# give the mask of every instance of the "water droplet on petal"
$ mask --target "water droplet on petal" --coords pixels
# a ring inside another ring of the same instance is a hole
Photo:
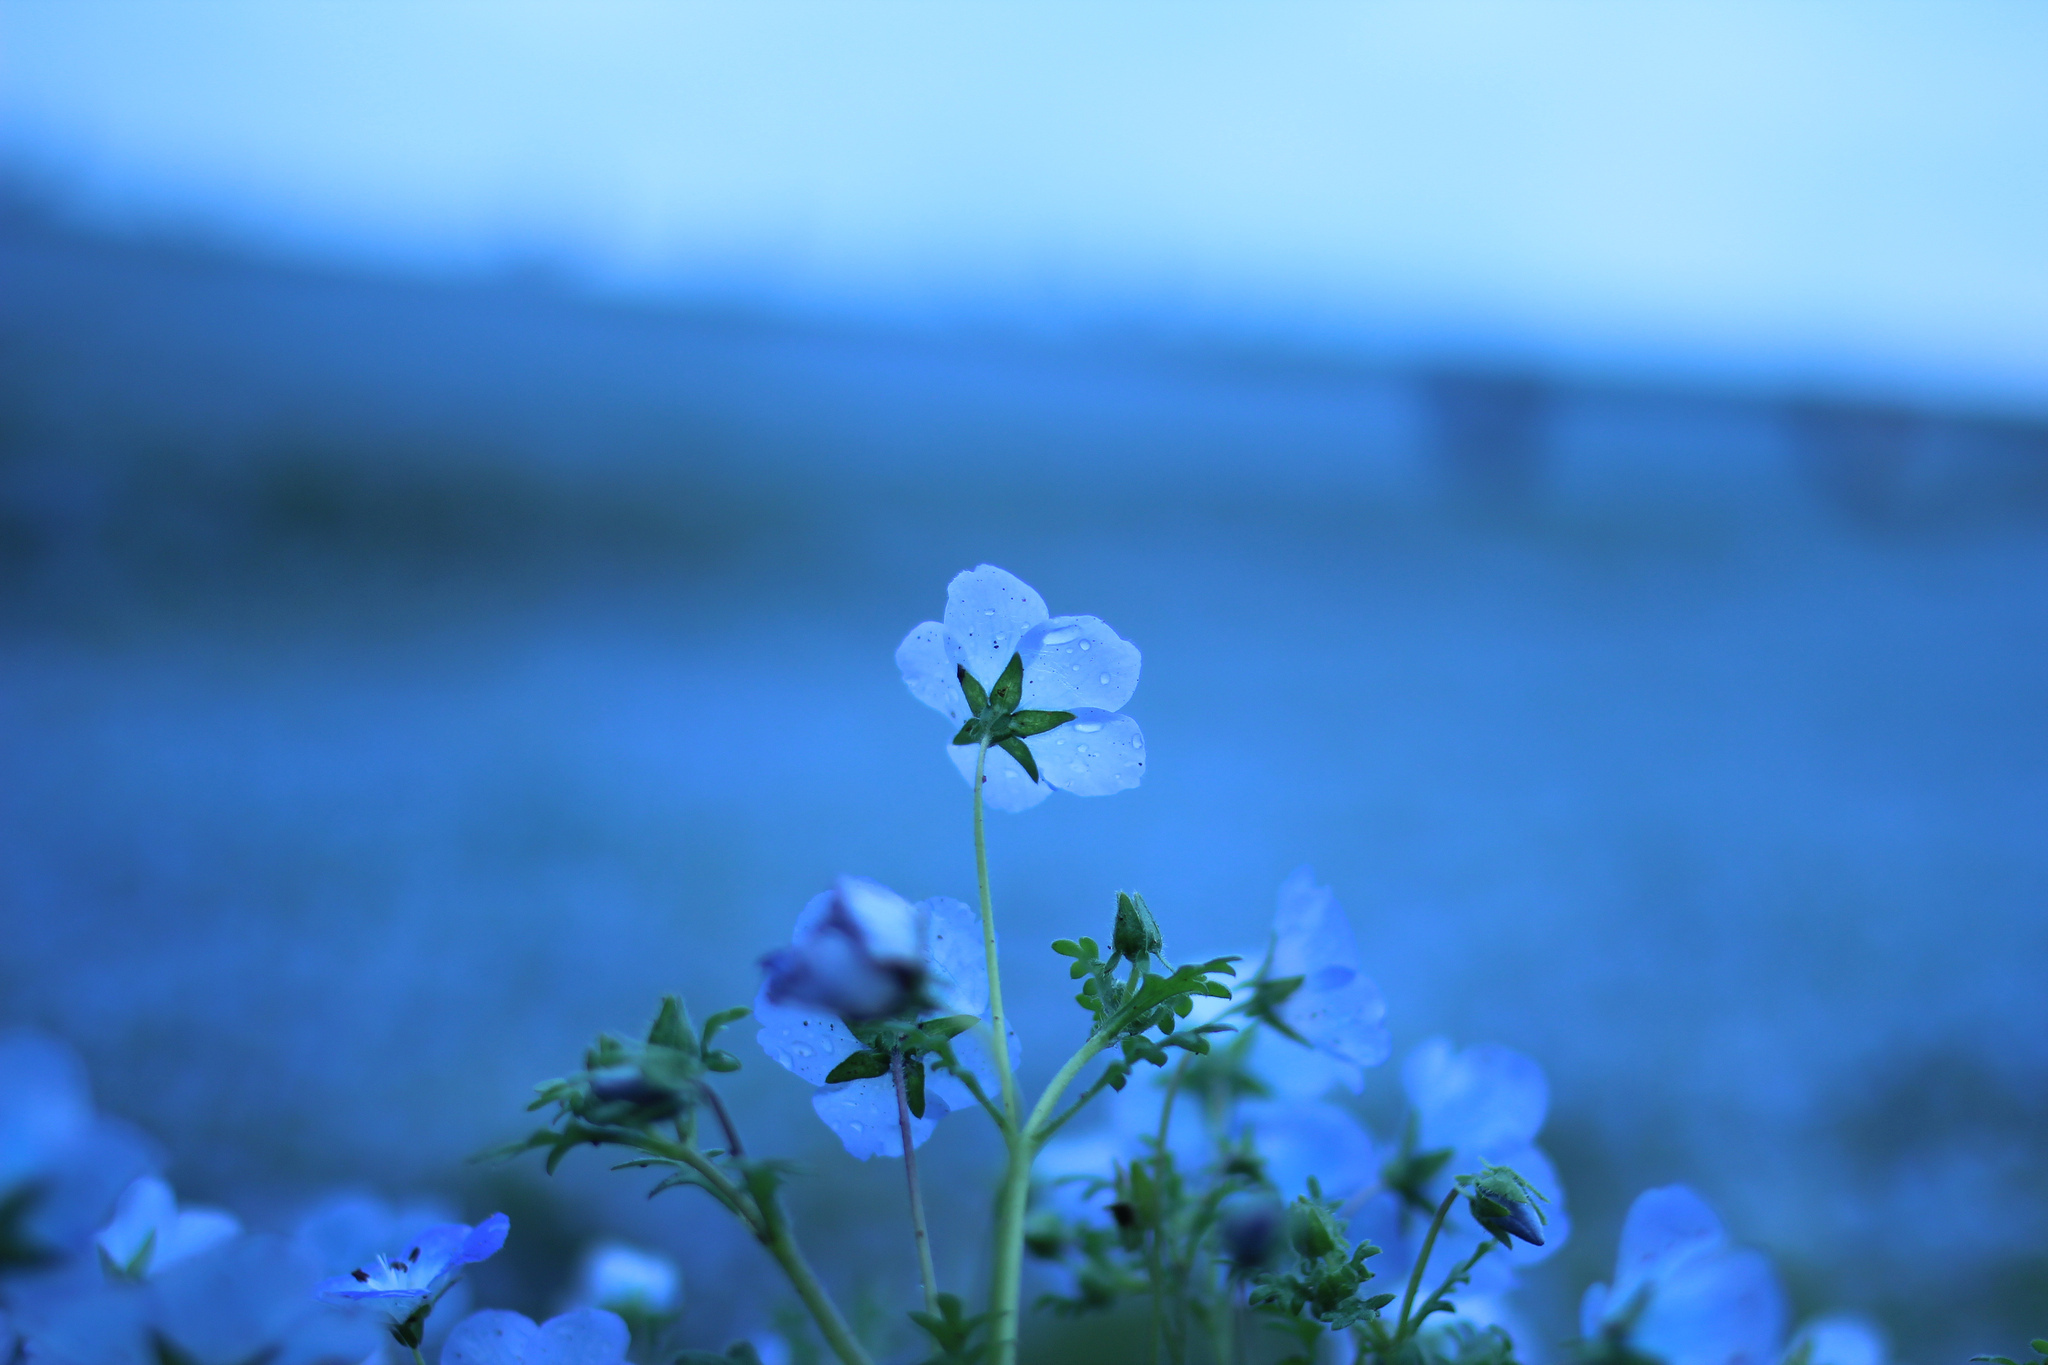
[[[1083,733],[1093,733],[1103,729],[1102,722],[1086,721],[1075,721],[1073,725],[1074,730]]]
[[[1100,675],[1099,684],[1107,686],[1110,682],[1110,675],[1106,672]]]
[[[995,608],[989,608],[985,610],[985,615],[992,617],[997,614]],[[859,1125],[854,1125],[857,1127]]]
[[[1081,642],[1080,648],[1085,651],[1091,648],[1091,642],[1085,640]]]
[[[1050,646],[1061,645],[1069,643],[1076,639],[1082,631],[1079,626],[1070,626],[1051,631],[1043,637],[1043,644]],[[1087,647],[1084,642],[1083,649]]]

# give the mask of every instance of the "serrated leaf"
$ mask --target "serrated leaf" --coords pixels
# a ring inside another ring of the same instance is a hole
[[[1041,779],[1035,758],[1020,738],[1006,738],[1000,742],[1000,747],[1014,759],[1024,770],[1034,783],[1039,783]]]
[[[826,1077],[827,1084],[874,1078],[890,1073],[890,1059],[887,1053],[877,1050],[866,1050],[854,1054],[841,1061]]]
[[[956,666],[956,674],[972,713],[978,716],[986,712],[989,705],[989,696],[980,683],[963,665]]]

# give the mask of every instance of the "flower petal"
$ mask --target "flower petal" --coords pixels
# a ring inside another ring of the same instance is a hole
[[[1771,1365],[1780,1358],[1786,1313],[1783,1297],[1768,1259],[1754,1250],[1725,1246],[1691,1258],[1657,1283],[1648,1306],[1630,1334],[1630,1347],[1675,1365]]]
[[[1624,1307],[1644,1281],[1662,1278],[1691,1257],[1712,1251],[1726,1243],[1721,1223],[1705,1201],[1686,1185],[1673,1185],[1645,1190],[1632,1204],[1624,1221],[1610,1302]]]
[[[983,791],[985,803],[994,809],[1012,812],[1022,811],[1036,805],[1050,795],[1051,787],[1032,780],[1008,754],[999,749],[991,749],[987,755]],[[970,786],[973,782],[977,751],[977,745],[949,746],[949,756]]]
[[[895,658],[904,681],[914,697],[944,714],[956,725],[963,723],[971,716],[965,695],[957,676],[957,666],[946,647],[945,627],[940,622],[924,622],[912,630],[899,645]]]
[[[992,687],[1029,631],[1046,620],[1048,614],[1042,598],[1034,589],[1003,569],[988,564],[960,573],[949,583],[944,623],[948,656],[956,664],[965,666],[986,687]]]
[[[443,1365],[531,1365],[538,1357],[540,1327],[523,1315],[506,1310],[483,1310],[469,1316],[451,1332],[443,1347],[441,1358]]]
[[[755,1039],[765,1053],[777,1063],[813,1085],[825,1085],[827,1076],[837,1065],[863,1047],[840,1019],[768,1001],[764,984],[754,1003],[754,1017],[760,1026]]]
[[[545,1322],[540,1328],[541,1350],[532,1365],[623,1365],[631,1334],[624,1320],[616,1314],[602,1308],[586,1307],[562,1314]]]
[[[1038,763],[1045,783],[1080,796],[1106,795],[1137,786],[1143,776],[1145,760],[1142,733],[1136,721],[1125,715],[1101,710],[1083,709],[1075,711],[1075,720],[1025,741]]]
[[[1280,889],[1270,970],[1274,977],[1303,977],[1302,984],[1280,1008],[1281,1018],[1315,1046],[1356,1067],[1380,1065],[1390,1052],[1390,1040],[1383,1023],[1385,1004],[1373,982],[1362,973],[1349,921],[1329,889],[1315,885],[1311,868],[1299,868]]]
[[[1425,1149],[1446,1147],[1483,1152],[1529,1143],[1541,1128],[1547,1111],[1548,1089],[1543,1070],[1533,1059],[1505,1047],[1484,1044],[1457,1052],[1446,1039],[1433,1038],[1415,1047],[1403,1064],[1403,1085],[1420,1118],[1420,1143]]]
[[[839,1137],[849,1154],[863,1161],[875,1156],[900,1157],[903,1153],[899,1115],[893,1078],[884,1076],[824,1086],[813,1095],[813,1108],[821,1120]],[[948,1112],[947,1105],[927,1087],[926,1115],[911,1120],[913,1146],[921,1147],[935,1129],[938,1119]]]
[[[1309,1101],[1250,1101],[1238,1106],[1239,1121],[1253,1136],[1270,1178],[1285,1200],[1304,1194],[1310,1176],[1317,1177],[1325,1198],[1347,1200],[1374,1183],[1379,1169],[1371,1136],[1355,1118],[1335,1105]]]
[[[927,954],[935,979],[932,983],[939,1013],[950,1015],[969,1014],[979,1016],[988,1009],[989,991],[986,950],[977,913],[960,901],[946,897],[934,897],[916,906],[926,925]]]
[[[955,1037],[953,1043],[956,1059],[980,1084],[985,1095],[995,1096],[999,1088],[999,1078],[994,1059],[989,1025],[985,1021],[980,1025]],[[926,1094],[941,1099],[949,1111],[971,1109],[977,1102],[965,1083],[955,1075],[928,1064]],[[1008,1049],[1013,1072],[1021,1056],[1019,1038],[1013,1026],[1008,1031]]]
[[[1086,708],[1117,712],[1130,700],[1139,680],[1141,652],[1095,616],[1061,616],[1048,619],[1025,636],[1020,649],[1025,661],[1021,707],[1025,709],[1071,711]]]

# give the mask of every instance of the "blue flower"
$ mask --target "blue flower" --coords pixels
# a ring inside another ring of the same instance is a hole
[[[812,1006],[826,1014],[857,1022],[896,1016],[910,1008],[923,990],[927,968],[921,911],[888,888],[864,878],[842,876],[831,890],[812,898],[798,917],[790,945],[764,956],[762,998],[769,1006]]]
[[[790,993],[786,1004],[774,997],[779,984],[787,992],[788,975],[778,978],[773,959],[754,1006],[759,1045],[774,1061],[818,1088],[812,1107],[854,1157],[902,1156],[902,1136],[893,1077],[886,1075],[828,1083],[828,1077],[839,1064],[867,1048],[847,1024],[848,1016],[827,1008],[803,1008],[803,996]],[[911,905],[885,887],[855,878],[843,878],[836,889],[813,898],[799,917],[796,935],[799,943],[811,940],[813,927],[835,917],[834,905],[856,888],[885,926],[891,963],[913,970],[920,994],[900,997],[907,1012],[915,1005],[918,1020],[964,1015],[986,1017],[989,996],[986,961],[978,917],[960,901],[941,897]],[[975,1104],[971,1091],[954,1075],[932,1067],[925,1078],[925,1114],[911,1117],[913,1146],[923,1146],[943,1114]],[[977,1028],[953,1038],[954,1054],[985,1088],[998,1084],[984,1029]],[[813,1001],[867,996],[822,987],[809,995]],[[828,960],[855,964],[846,968],[852,981],[864,979],[857,953]],[[1014,1034],[1009,1041],[1012,1058],[1017,1052]],[[900,908],[879,912],[891,900]]]
[[[678,1307],[682,1291],[681,1272],[671,1259],[618,1242],[603,1242],[592,1248],[583,1263],[578,1294],[578,1302],[615,1311],[654,1315],[671,1313]]]
[[[1857,1315],[1830,1315],[1807,1323],[1796,1335],[1788,1359],[1803,1347],[1807,1349],[1809,1365],[1886,1365],[1889,1355],[1885,1337],[1875,1325]]]
[[[396,1331],[401,1326],[423,1327],[425,1316],[455,1282],[463,1268],[491,1257],[504,1245],[509,1229],[509,1218],[498,1212],[474,1227],[454,1223],[435,1225],[424,1230],[398,1255],[379,1255],[375,1261],[345,1274],[320,1281],[316,1292],[328,1302],[365,1304],[388,1313]],[[417,1330],[406,1344],[417,1345]]]
[[[95,1240],[105,1265],[113,1272],[132,1279],[147,1278],[240,1236],[241,1224],[229,1212],[208,1208],[180,1208],[169,1185],[155,1176],[137,1178],[120,1196],[113,1221],[97,1234]]]
[[[521,1314],[502,1310],[485,1310],[469,1316],[452,1331],[441,1354],[442,1365],[623,1365],[630,1342],[629,1328],[616,1314],[597,1308],[581,1308],[537,1324]]]
[[[1120,712],[1138,685],[1141,652],[1092,615],[1050,617],[1039,593],[1006,571],[986,564],[957,575],[949,584],[944,621],[920,623],[899,644],[895,660],[912,695],[944,714],[957,730],[975,717],[960,675],[964,670],[984,693],[993,692],[1014,656],[1022,662],[1021,696],[1012,702],[1018,711],[1071,713],[1073,719],[1010,741],[1028,750],[1043,781],[1037,780],[1003,747],[990,747],[984,769],[984,800],[997,809],[1019,811],[1039,803],[1055,787],[1083,796],[1106,795],[1138,785],[1144,770],[1143,736],[1136,722]],[[964,777],[972,783],[979,744],[956,742],[949,753]]]
[[[84,1068],[74,1053],[57,1041],[29,1031],[0,1032],[0,1244],[34,1261],[86,1249],[96,1231],[106,1224],[123,1189],[158,1165],[153,1143],[128,1125],[95,1112]]]
[[[1329,888],[1315,885],[1312,869],[1304,866],[1291,875],[1279,890],[1272,950],[1263,976],[1269,980],[1299,979],[1299,985],[1277,1006],[1278,1021],[1334,1066],[1316,1070],[1323,1089],[1332,1078],[1358,1093],[1363,1087],[1363,1070],[1386,1061],[1391,1045],[1384,1023],[1385,1003],[1373,982],[1363,974],[1350,922]],[[1295,1082],[1282,1082],[1281,1089],[1299,1094],[1305,1087]],[[1283,1070],[1291,1064],[1283,1056],[1272,1063]]]
[[[1590,1285],[1581,1305],[1581,1332],[1589,1341],[1604,1338],[1672,1365],[1769,1365],[1779,1359],[1785,1324],[1785,1304],[1768,1260],[1761,1253],[1731,1245],[1713,1211],[1689,1187],[1675,1185],[1647,1190],[1636,1198],[1625,1220],[1613,1283]]]

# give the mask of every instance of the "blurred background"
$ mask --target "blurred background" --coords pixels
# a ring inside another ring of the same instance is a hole
[[[752,998],[755,960],[835,873],[862,872],[916,896],[972,893],[967,794],[890,656],[960,568],[992,560],[1142,646],[1145,786],[993,821],[997,899],[1035,1080],[1078,1024],[1050,938],[1107,929],[1117,887],[1144,890],[1184,955],[1257,948],[1282,877],[1308,861],[1349,906],[1401,1051],[1432,1033],[1526,1050],[1552,1077],[1551,1147],[1579,1230],[1524,1292],[1547,1343],[1570,1336],[1579,1291],[1611,1268],[1621,1212],[1645,1184],[1689,1180],[1778,1265],[1797,1308],[1870,1312],[1909,1361],[2009,1348],[2048,1325],[2048,838],[2048,12],[2033,4],[676,5],[8,3],[0,38],[0,1023],[40,1027],[81,1050],[103,1106],[156,1134],[180,1191],[275,1227],[340,1184],[513,1214],[513,1244],[480,1281],[482,1300],[542,1313],[586,1241],[610,1231],[677,1255],[702,1345],[767,1321],[767,1264],[699,1201],[573,1158],[556,1179],[464,1159],[525,1130],[527,1088],[680,989],[702,1013]],[[894,1310],[915,1285],[896,1168],[853,1164],[752,1044],[733,1091],[755,1141],[810,1164],[797,1201],[848,1294]],[[963,1118],[928,1148],[941,1256],[967,1272],[994,1145]]]

